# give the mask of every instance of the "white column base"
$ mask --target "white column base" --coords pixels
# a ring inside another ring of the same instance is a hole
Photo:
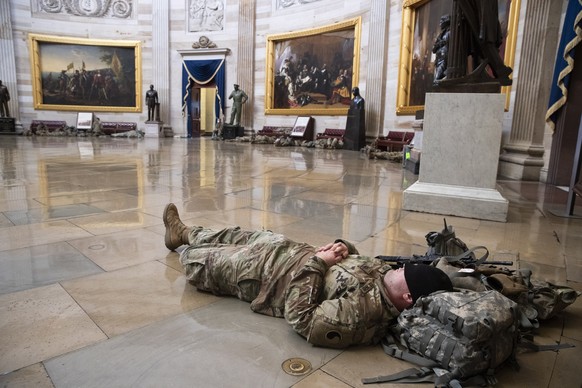
[[[146,122],[145,125],[145,130],[144,137],[163,137],[163,133],[161,136],[162,126],[163,122]]]
[[[472,218],[502,222],[506,222],[508,207],[508,202],[497,190],[493,189],[476,188],[441,184],[416,182],[405,191],[403,198],[403,209],[414,211]]]

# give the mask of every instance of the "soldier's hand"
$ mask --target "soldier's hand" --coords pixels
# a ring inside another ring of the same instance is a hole
[[[330,243],[324,246],[322,246],[316,249],[316,253],[319,252],[324,252],[330,250],[343,257],[344,258],[348,256],[348,247],[342,242],[338,242],[334,243]]]
[[[338,263],[342,260],[348,256],[348,249],[346,245],[340,241],[336,243],[330,243],[317,249],[316,252],[316,256],[321,258],[323,260],[330,266]]]
[[[317,252],[315,255],[323,260],[328,266],[329,267],[336,264],[340,262],[343,258],[341,255],[337,255],[333,250],[329,249],[328,250]]]
[[[329,243],[329,244],[322,246],[316,249],[316,252],[323,252],[331,249],[334,244],[335,243]]]

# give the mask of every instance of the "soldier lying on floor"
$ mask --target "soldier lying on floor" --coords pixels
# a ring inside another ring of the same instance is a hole
[[[411,264],[397,270],[379,259],[359,255],[354,245],[347,241],[340,239],[317,249],[308,244],[295,242],[271,231],[245,231],[236,226],[216,231],[199,226],[187,227],[180,219],[176,206],[170,203],[165,208],[163,218],[166,227],[165,242],[168,249],[174,250],[183,245],[189,245],[181,252],[180,259],[188,279],[197,289],[220,295],[230,295],[251,303],[251,309],[255,312],[276,317],[284,317],[289,324],[311,344],[334,348],[377,343],[385,336],[388,328],[403,309],[411,307],[418,298],[439,290],[452,291],[452,283],[444,272],[432,266],[421,264]]]

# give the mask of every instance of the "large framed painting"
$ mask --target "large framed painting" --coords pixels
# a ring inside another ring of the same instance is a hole
[[[29,34],[29,42],[31,58],[34,109],[80,111],[141,112],[141,41],[99,40]]]
[[[267,36],[265,113],[269,114],[302,116],[317,115],[343,115],[347,114],[351,99],[351,89],[358,84],[361,17],[356,18],[317,28],[295,32]]]
[[[403,3],[402,16],[402,29],[397,96],[397,115],[414,115],[416,111],[424,109],[425,93],[431,90],[434,76],[434,56],[432,49],[440,30],[439,22],[442,15],[451,14],[453,0],[408,0]],[[503,42],[500,48],[500,54],[507,66],[513,67],[514,63],[515,49],[519,16],[520,0],[498,0],[499,19],[503,36]],[[506,109],[508,108],[509,100],[510,86],[503,86],[501,92],[506,94]]]

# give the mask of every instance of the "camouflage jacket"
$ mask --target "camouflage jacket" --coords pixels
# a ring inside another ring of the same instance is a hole
[[[348,246],[350,255],[339,263],[329,268],[322,259],[312,256],[302,267],[297,270],[288,286],[285,307],[285,317],[288,323],[311,343],[315,345],[336,348],[342,348],[352,345],[361,345],[375,343],[385,336],[388,327],[393,324],[399,313],[389,300],[383,285],[382,276],[391,268],[380,260],[359,255],[353,244],[343,240],[336,240],[344,242]]]
[[[348,247],[351,256],[330,268],[320,259],[314,256],[315,248],[307,244],[294,242],[281,235],[266,231],[249,232],[236,228],[228,228],[218,231],[201,228],[193,228],[189,237],[189,246],[181,254],[180,259],[189,281],[200,290],[211,292],[218,295],[231,295],[251,303],[251,308],[254,312],[277,317],[285,317],[294,329],[314,345],[338,348],[354,345],[374,343],[384,336],[387,328],[399,312],[393,307],[384,291],[382,276],[390,267],[380,260],[359,255],[352,243],[342,240]]]

